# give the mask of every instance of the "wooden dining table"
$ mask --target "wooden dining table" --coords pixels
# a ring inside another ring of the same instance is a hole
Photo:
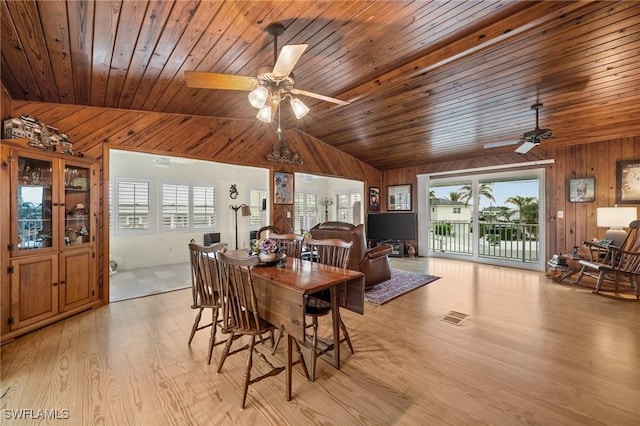
[[[364,273],[321,264],[315,262],[287,257],[283,265],[257,266],[252,267],[251,272],[253,279],[261,317],[284,331],[286,337],[285,346],[286,399],[291,401],[292,391],[292,347],[294,338],[303,344],[305,339],[305,307],[307,295],[326,289],[330,290],[332,310],[333,332],[333,355],[330,359],[336,368],[340,370],[340,347],[339,343],[340,323],[340,307],[348,309],[359,314],[364,314]],[[228,253],[236,257],[247,256],[246,251],[239,250]]]

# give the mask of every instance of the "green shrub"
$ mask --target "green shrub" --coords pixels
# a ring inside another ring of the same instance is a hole
[[[434,231],[436,235],[440,235],[449,236],[451,235],[452,227],[452,225],[448,223],[437,223],[436,225],[435,223]]]
[[[499,237],[499,240],[507,241],[518,240],[518,232],[517,228],[506,225],[491,225],[485,224],[483,227],[483,233],[487,236],[495,236]]]
[[[486,237],[486,241],[490,243],[490,244],[494,246],[500,244],[501,239],[500,235],[494,234],[487,234]]]

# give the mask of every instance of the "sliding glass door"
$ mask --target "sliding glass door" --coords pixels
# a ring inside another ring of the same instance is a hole
[[[432,180],[429,189],[429,251],[445,252],[463,256],[473,256],[472,224],[473,220],[474,202],[472,188],[472,180],[465,178],[449,179]]]
[[[543,203],[544,173],[543,169],[480,174],[452,178],[447,176],[419,176],[419,188],[424,188],[424,195],[420,213],[419,247],[428,246],[428,256],[456,258],[493,264],[540,270],[544,270],[544,231],[540,222],[544,208]]]

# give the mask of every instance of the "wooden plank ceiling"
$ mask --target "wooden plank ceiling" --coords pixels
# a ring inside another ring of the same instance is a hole
[[[259,67],[273,63],[273,37],[265,29],[275,21],[287,27],[277,45],[308,43],[308,48],[294,69],[296,88],[352,102],[347,107],[300,96],[312,111],[301,120],[295,120],[288,105],[282,105],[282,128],[307,133],[381,170],[510,152],[518,145],[483,149],[484,144],[518,143],[521,135],[535,127],[535,113],[530,106],[539,101],[545,105],[540,111],[540,126],[552,129],[554,137],[541,143],[545,148],[640,135],[640,2],[403,1],[337,2],[229,1],[2,1],[1,6],[1,81],[13,99],[249,120],[259,126],[246,92],[186,88],[184,72],[188,70],[255,76]],[[275,125],[261,128],[275,132]]]

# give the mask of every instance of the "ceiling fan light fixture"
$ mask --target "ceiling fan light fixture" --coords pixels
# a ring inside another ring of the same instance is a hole
[[[248,98],[252,106],[256,108],[261,108],[264,106],[269,95],[269,92],[267,88],[263,86],[260,86],[255,89],[249,93]]]
[[[272,109],[271,105],[267,104],[260,108],[257,115],[255,116],[261,121],[267,123],[271,123],[272,121]]]
[[[300,99],[292,97],[290,101],[291,106],[297,119],[300,119],[307,115],[310,110]]]

